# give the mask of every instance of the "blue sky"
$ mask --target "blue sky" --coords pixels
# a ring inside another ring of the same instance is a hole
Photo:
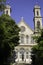
[[[7,5],[8,3],[11,7],[12,11],[11,13],[11,17],[15,20],[16,23],[20,22],[22,16],[23,17],[24,17],[25,22],[33,29],[34,27],[33,18],[34,16],[33,9],[36,4],[37,1],[38,1],[38,5],[40,5],[41,9],[41,14],[43,18],[43,0],[12,0],[7,0]]]

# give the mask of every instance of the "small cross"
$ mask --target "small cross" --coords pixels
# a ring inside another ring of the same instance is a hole
[[[21,19],[23,20],[24,17],[22,15]]]
[[[38,4],[38,0],[36,0],[36,4]]]
[[[24,19],[23,15],[21,18],[22,22]]]

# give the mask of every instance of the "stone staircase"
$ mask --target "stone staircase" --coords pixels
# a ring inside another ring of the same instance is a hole
[[[26,65],[23,63],[15,63],[12,65]]]
[[[16,63],[14,64],[12,65],[29,65],[31,64],[20,63]]]
[[[26,65],[23,63],[18,63],[15,65]]]

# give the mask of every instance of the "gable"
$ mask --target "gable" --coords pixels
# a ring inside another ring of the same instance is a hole
[[[26,34],[30,34],[28,35],[33,34],[33,31],[24,21],[23,19],[22,21],[18,23],[18,26],[21,28],[23,25],[25,27],[25,31],[22,33]]]

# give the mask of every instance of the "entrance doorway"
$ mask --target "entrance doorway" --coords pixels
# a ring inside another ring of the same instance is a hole
[[[20,49],[20,57],[23,62],[25,58],[24,59],[25,54],[24,56],[25,50],[24,49]]]

